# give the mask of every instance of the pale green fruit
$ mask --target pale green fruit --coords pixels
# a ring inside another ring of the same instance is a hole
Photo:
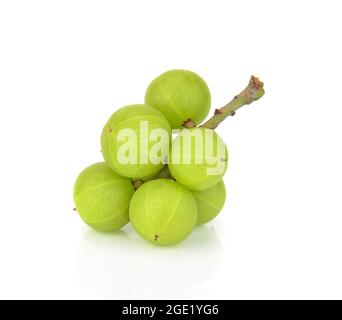
[[[161,169],[167,156],[171,135],[171,128],[166,118],[155,108],[143,105],[130,105],[120,109],[113,114],[107,122],[102,132],[101,141],[103,156],[108,166],[109,166],[120,175],[131,178],[142,178],[153,175]]]
[[[129,219],[128,209],[130,201],[134,191],[131,180],[120,176],[112,170],[104,163],[96,163],[86,168],[78,177],[74,186],[74,201],[78,212],[83,221],[95,230],[107,232],[116,230],[128,223]]]
[[[192,193],[173,180],[165,179],[157,179],[144,184],[137,190],[132,198],[130,205],[129,212],[130,221],[136,231],[145,239],[155,244],[162,245],[173,245],[183,240],[189,236],[196,224],[197,220],[197,206],[196,201]]]
[[[228,152],[225,144],[218,134],[212,130],[199,127],[199,128],[186,129],[182,130],[180,134],[172,143],[169,155],[169,168],[172,175],[180,184],[192,190],[204,190],[213,186],[219,182],[223,176],[227,168],[228,160]]]
[[[168,120],[172,128],[180,128],[186,120],[191,119],[197,124],[199,124],[205,119],[209,112],[211,103],[211,98],[209,88],[203,79],[198,75],[193,72],[185,70],[171,70],[162,74],[152,81],[147,90],[145,96],[145,103],[154,107],[161,111]]]
[[[222,180],[210,188],[205,190],[199,191],[193,191],[193,194],[196,200],[198,209],[198,216],[197,225],[204,224],[214,219],[219,213],[223,207],[225,202],[226,196],[226,189],[223,180]]]

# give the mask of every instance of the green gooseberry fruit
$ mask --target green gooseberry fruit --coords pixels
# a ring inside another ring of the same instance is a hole
[[[196,201],[191,192],[173,180],[165,179],[157,179],[144,184],[135,192],[130,203],[129,212],[130,221],[136,231],[145,239],[155,244],[162,245],[173,245],[183,240],[189,236],[196,224],[197,220],[197,206]]]
[[[172,143],[169,154],[169,168],[172,175],[180,184],[192,190],[205,190],[217,184],[222,178],[227,168],[228,160],[228,153],[226,145],[217,133],[209,129],[198,127],[197,128],[185,129],[180,133]]]
[[[79,174],[74,186],[74,201],[78,212],[83,221],[92,228],[99,231],[107,232],[116,230],[128,223],[129,219],[128,208],[129,210],[129,203],[134,192],[130,179],[122,177],[109,168],[105,163],[97,163],[88,167]]]
[[[171,137],[171,129],[167,120],[160,111],[152,107],[137,104],[124,107],[116,111],[107,122],[102,132],[101,139],[102,151],[105,161],[109,167],[122,176],[130,178],[143,178],[157,173],[162,167],[167,156],[169,146]]]
[[[223,207],[225,202],[226,196],[226,189],[223,180],[208,189],[199,191],[193,191],[193,194],[196,200],[198,209],[198,216],[197,225],[201,225],[207,223],[215,218],[219,213]]]
[[[184,122],[189,119],[193,120],[196,124],[200,124],[205,119],[209,112],[211,103],[211,98],[209,88],[203,79],[195,73],[187,70],[171,70],[162,74],[152,81],[147,90],[145,96],[145,103],[156,108],[161,111],[168,120],[172,128],[181,128]]]

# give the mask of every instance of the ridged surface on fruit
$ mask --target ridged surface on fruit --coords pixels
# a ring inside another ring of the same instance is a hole
[[[192,119],[198,125],[205,119],[209,112],[211,103],[211,98],[209,88],[203,79],[195,73],[187,70],[171,70],[162,74],[152,81],[147,90],[145,96],[145,103],[154,107],[161,111],[168,120],[172,128],[181,128],[185,120]]]
[[[97,163],[88,167],[79,174],[74,186],[74,201],[78,212],[83,221],[95,230],[107,232],[116,230],[128,223],[129,219],[128,209],[130,200],[133,195],[134,191],[131,180],[120,176],[111,169],[104,163]]]
[[[166,179],[158,179],[143,184],[135,193],[131,201],[129,211],[129,215],[131,223],[136,231],[145,239],[155,244],[162,245],[173,245],[183,240],[189,236],[197,222],[197,206],[196,201],[191,192],[174,181]]]
[[[192,190],[205,190],[217,184],[222,178],[227,168],[228,162],[228,151],[225,144],[218,134],[212,130],[198,127],[200,128],[184,129],[172,143],[169,154],[169,168],[172,175],[180,184]]]
[[[219,213],[223,207],[226,199],[226,189],[223,180],[222,180],[210,188],[205,190],[199,191],[193,191],[193,194],[196,200],[198,209],[198,218],[197,225],[201,225],[209,222],[213,220]]]
[[[154,146],[158,145],[159,141],[148,141],[151,133],[154,129],[162,129],[170,139],[161,144],[161,149],[160,156],[164,161],[167,156],[168,149],[171,136],[171,128],[166,118],[155,108],[139,104],[137,105],[131,105],[121,108],[112,115],[104,127],[101,137],[102,154],[108,166],[109,166],[120,175],[131,178],[143,178],[152,175],[160,170],[163,165],[162,161],[155,163],[151,161],[153,154]],[[136,161],[125,163],[122,162],[120,155],[124,155],[126,158],[126,153],[120,153],[120,150],[126,150],[122,147],[127,144],[128,140],[135,142],[123,133],[128,133],[129,129],[136,138],[135,148],[127,150],[127,154],[133,155],[136,154]],[[144,122],[147,127],[147,136],[143,137],[141,126]],[[146,141],[148,144],[147,148],[142,148],[140,143]]]

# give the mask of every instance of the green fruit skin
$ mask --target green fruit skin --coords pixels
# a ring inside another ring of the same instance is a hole
[[[197,225],[201,225],[209,222],[215,218],[219,213],[223,207],[226,199],[226,189],[223,180],[222,180],[210,188],[205,190],[199,191],[193,191],[193,194],[196,200],[198,209],[198,216]]]
[[[144,184],[137,190],[132,198],[130,205],[129,212],[130,221],[135,230],[145,239],[154,244],[166,246],[167,245],[173,245],[182,241],[188,237],[196,225],[197,221],[197,206],[196,201],[192,193],[173,180],[165,179],[157,179]]]
[[[171,70],[162,74],[152,81],[147,90],[145,96],[145,103],[156,108],[161,111],[168,120],[172,128],[181,128],[185,120],[192,119],[198,125],[206,118],[209,112],[211,103],[211,98],[209,88],[203,79],[198,75],[193,72],[186,70]]]
[[[134,192],[131,180],[120,176],[112,170],[104,163],[97,163],[88,167],[79,174],[74,186],[74,200],[78,213],[84,222],[93,229],[104,232],[108,232],[116,230],[128,223],[129,219],[129,212],[128,214],[129,203]]]
[[[157,173],[162,167],[163,163],[154,164],[149,161],[148,163],[140,163],[139,159],[140,151],[140,121],[148,121],[148,134],[154,129],[162,129],[166,131],[171,139],[171,128],[166,118],[156,109],[145,105],[137,104],[123,107],[114,113],[107,122],[103,129],[101,137],[102,154],[108,166],[112,168],[116,172],[122,176],[130,178],[143,178]],[[117,156],[119,148],[126,142],[124,141],[118,141],[118,133],[123,129],[133,129],[137,136],[137,150],[138,160],[136,164],[132,163],[123,164],[118,160]],[[150,152],[152,147],[157,143],[155,142],[149,142],[148,152]],[[165,159],[167,156],[167,151],[170,140],[165,145]]]
[[[170,148],[169,157],[169,169],[172,175],[176,180],[178,182],[187,188],[193,190],[205,190],[217,184],[223,177],[226,171],[228,163],[228,151],[226,146],[223,141],[217,133],[212,131],[213,130],[197,127],[199,128],[185,129],[181,131],[181,132],[173,142]],[[204,156],[196,157],[193,150],[196,150],[196,143],[195,139],[191,139],[191,148],[182,149],[184,144],[182,138],[186,132],[193,132],[196,131],[202,131],[204,151],[202,152],[207,152],[208,147],[205,142],[205,134],[214,134],[213,150],[216,150],[218,144],[222,146],[223,151],[219,154],[214,154],[221,161],[224,168],[223,172],[216,174],[209,174],[207,170],[216,166],[209,163]],[[175,164],[173,150],[178,142],[180,146],[180,163],[176,163]],[[184,163],[185,159],[189,159],[189,163]],[[197,160],[203,160],[202,163],[196,163]]]

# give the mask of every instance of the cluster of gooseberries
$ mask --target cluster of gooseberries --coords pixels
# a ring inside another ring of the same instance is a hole
[[[207,223],[216,217],[223,207],[226,196],[226,190],[222,178],[227,168],[228,158],[227,148],[222,140],[212,128],[198,125],[206,118],[210,110],[211,98],[208,86],[202,78],[193,72],[185,70],[172,70],[162,74],[151,82],[147,89],[144,103],[126,106],[114,112],[105,125],[101,137],[101,145],[104,162],[93,164],[80,173],[74,185],[74,200],[77,211],[84,222],[93,229],[104,232],[115,231],[130,222],[139,235],[152,243],[160,245],[173,245],[187,238],[196,226]],[[127,138],[133,134],[135,143],[132,148],[127,148]],[[152,135],[158,130],[167,134],[165,140]],[[128,153],[133,154],[135,161],[126,161]],[[172,140],[172,133],[177,128],[179,132],[178,136]]]

